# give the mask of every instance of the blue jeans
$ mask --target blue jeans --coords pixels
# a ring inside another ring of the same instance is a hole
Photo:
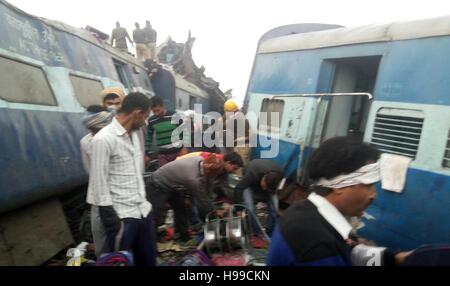
[[[277,217],[278,203],[278,198],[276,194],[273,195],[269,195],[264,199],[259,200],[266,203],[268,207],[269,217],[266,228],[266,232],[270,237],[276,224]],[[248,188],[243,191],[243,199],[245,204],[249,211],[253,213],[256,217],[254,197],[253,192],[251,188]],[[252,221],[252,229],[254,234],[262,234],[260,229],[252,216],[251,223]]]

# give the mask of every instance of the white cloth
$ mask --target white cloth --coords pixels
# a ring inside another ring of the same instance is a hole
[[[90,133],[86,135],[80,140],[80,143],[81,154],[83,165],[87,173],[91,172],[90,171],[90,164],[92,149],[92,141],[93,137],[92,133]]]
[[[352,228],[351,224],[348,221],[339,211],[338,209],[325,198],[313,192],[308,196],[308,200],[312,202],[318,209],[318,211],[323,218],[344,238],[342,239],[348,239]]]
[[[317,186],[321,186],[327,188],[336,189],[343,188],[355,185],[361,184],[368,185],[373,184],[380,181],[380,177],[379,162],[371,164],[366,165],[355,171],[351,173],[338,176],[328,180],[324,178],[319,179],[315,184]]]
[[[405,156],[403,156],[385,153],[381,155],[380,164],[380,171],[381,177],[382,189],[399,193],[403,191],[405,185],[407,172],[409,164],[413,159]]]
[[[92,205],[99,206],[112,206],[120,218],[140,218],[147,217],[152,208],[151,204],[147,201],[143,177],[144,169],[144,149],[141,130],[135,131],[129,134],[118,121],[114,118],[111,124],[104,128],[95,135],[92,141],[92,152],[90,177],[87,198],[87,202]]]

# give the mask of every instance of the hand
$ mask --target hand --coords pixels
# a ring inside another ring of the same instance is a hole
[[[144,162],[145,166],[149,166],[148,165],[151,159],[148,155],[145,155],[144,158]]]
[[[396,254],[395,257],[395,262],[397,265],[401,265],[408,256],[412,254],[413,251],[408,251],[410,252],[401,252]]]
[[[223,218],[225,215],[225,210],[219,209],[218,208],[215,212],[215,215],[219,218]]]

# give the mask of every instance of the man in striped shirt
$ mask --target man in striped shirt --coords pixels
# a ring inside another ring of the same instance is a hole
[[[177,127],[180,126],[180,123],[174,123],[176,113],[165,109],[162,99],[158,97],[153,97],[151,100],[151,109],[154,115],[149,119],[148,123],[146,139],[146,152],[157,151],[158,153],[158,163],[160,167],[172,161],[174,161],[183,149],[183,142],[179,136],[176,140],[172,141],[172,134]]]
[[[87,197],[87,202],[97,209],[106,233],[106,243],[109,252],[125,250],[133,252],[136,265],[154,266],[156,257],[156,244],[153,224],[151,216],[152,205],[147,201],[143,177],[144,167],[144,158],[143,137],[140,129],[144,124],[150,113],[150,100],[144,95],[140,93],[131,93],[124,100],[121,108],[113,119],[111,124],[105,127],[94,136],[92,143],[92,153],[90,178]]]

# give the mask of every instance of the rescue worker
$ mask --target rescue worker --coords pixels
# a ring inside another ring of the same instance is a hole
[[[155,48],[156,50],[157,32],[152,27],[150,21],[147,20],[146,23],[146,27],[144,27],[145,40],[147,48],[149,52],[149,58],[155,60],[156,60],[156,53]]]
[[[198,206],[202,217],[214,210],[214,206],[210,197],[207,193],[207,180],[212,179],[222,172],[223,168],[223,161],[218,158],[213,154],[205,159],[201,156],[194,156],[171,162],[161,167],[146,179],[147,187],[147,194],[153,206],[155,222],[157,227],[164,225],[167,211],[166,206],[168,202],[174,211],[175,219],[175,230],[180,242],[185,243],[190,240],[190,235],[188,231],[189,224],[187,210],[185,206],[186,194],[193,198]]]
[[[278,203],[277,189],[283,177],[283,172],[282,167],[273,160],[263,159],[256,159],[251,161],[244,169],[244,175],[241,181],[236,185],[234,202],[239,204],[243,201],[249,211],[256,215],[255,208],[255,203],[259,201],[267,204],[269,213],[269,217],[266,229],[266,233],[270,236],[276,223],[278,212]],[[255,219],[252,219],[252,229],[255,234],[262,234]]]
[[[245,166],[249,163],[251,154],[250,141],[251,131],[249,122],[244,113],[240,111],[238,105],[234,100],[230,99],[224,103],[224,114],[223,118],[224,130],[224,140],[226,153],[232,150],[240,155],[243,161]],[[230,142],[233,146],[227,146]]]
[[[116,22],[116,27],[112,32],[111,41],[111,45],[120,50],[124,52],[128,53],[128,48],[126,40],[127,39],[129,40],[132,46],[133,46],[133,42],[130,37],[126,29],[122,27],[121,27],[119,22]]]
[[[133,39],[136,45],[135,44],[136,51],[136,55],[137,59],[141,62],[143,62],[148,59],[151,58],[150,53],[151,53],[149,47],[147,46],[146,35],[144,30],[140,28],[139,23],[135,23],[136,28],[133,32]]]

